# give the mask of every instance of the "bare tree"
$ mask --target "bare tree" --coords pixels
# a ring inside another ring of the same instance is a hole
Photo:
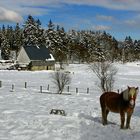
[[[59,91],[56,91],[60,94],[62,94],[63,91],[66,85],[70,84],[71,80],[70,74],[68,73],[66,73],[58,71],[56,72],[52,75],[52,82],[57,86],[57,90]]]
[[[115,77],[114,76],[116,75],[117,71],[116,67],[114,67],[112,63],[107,61],[102,61],[104,62],[96,62],[90,65],[91,70],[94,72],[100,81],[99,87],[100,87],[103,92],[109,91],[113,90],[113,86],[115,81]]]

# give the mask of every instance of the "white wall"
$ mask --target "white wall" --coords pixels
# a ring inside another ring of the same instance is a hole
[[[30,62],[30,60],[28,56],[23,47],[22,47],[18,55],[17,60],[19,64],[29,64]]]

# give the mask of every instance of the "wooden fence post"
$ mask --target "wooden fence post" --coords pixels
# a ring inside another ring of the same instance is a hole
[[[2,86],[2,81],[0,81],[0,89]]]
[[[87,88],[87,95],[89,92],[89,88]]]
[[[27,82],[25,82],[25,88],[27,88]]]
[[[14,90],[14,85],[12,83],[12,88],[11,92],[15,91]]]
[[[40,86],[40,93],[42,93],[42,86]]]
[[[67,92],[69,92],[69,85],[67,88]]]
[[[76,93],[78,93],[78,88],[76,88]]]
[[[47,89],[49,92],[49,83]]]

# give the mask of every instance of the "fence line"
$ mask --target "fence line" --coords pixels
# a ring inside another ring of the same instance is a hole
[[[18,88],[19,89],[30,89],[31,91],[31,88],[38,90],[38,92],[43,93],[56,93],[57,89],[54,85],[52,87],[50,84],[46,84],[46,87],[44,84],[44,86],[40,84],[39,86],[38,84],[38,87],[34,85],[30,85],[29,83],[25,82],[22,84],[17,83],[17,84],[10,83],[6,84],[8,83],[2,83],[4,82],[0,81],[0,88],[5,87],[9,87],[10,91],[13,92]],[[67,86],[66,86],[63,92],[64,93],[77,93],[75,94],[81,93],[90,94],[93,90],[93,89],[88,87],[86,88],[81,87],[83,88],[73,87],[69,85]]]

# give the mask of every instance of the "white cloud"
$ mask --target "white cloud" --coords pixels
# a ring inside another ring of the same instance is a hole
[[[19,21],[23,18],[21,17],[27,15],[31,14],[34,15],[39,15],[46,14],[49,12],[47,8],[41,8],[45,6],[50,7],[60,7],[64,5],[62,4],[68,4],[85,5],[98,6],[111,9],[121,10],[125,10],[140,11],[140,4],[139,0],[21,0],[1,0],[0,3],[0,13],[1,13],[0,17],[0,21],[8,20],[11,21]],[[101,20],[108,20],[110,21],[114,19],[110,16],[99,16],[98,14],[97,18]],[[3,10],[2,8],[3,6]]]
[[[18,10],[25,14],[26,11],[24,11],[22,10],[23,6],[25,6],[24,9],[26,6],[29,8],[28,10],[31,8],[31,10],[41,10],[39,9],[40,8],[36,9],[27,6],[60,6],[63,4],[71,4],[82,5],[86,5],[99,6],[112,9],[125,10],[127,10],[140,11],[140,1],[138,0],[22,0],[24,1],[18,0],[2,0],[4,1],[0,1],[0,3],[1,7],[2,7],[13,10]]]
[[[136,14],[135,16],[131,17],[130,18],[123,21],[124,25],[129,27],[138,28],[140,27],[139,24],[140,26],[140,14]]]
[[[88,5],[93,5],[102,7],[111,9],[122,10],[129,10],[136,11],[140,11],[140,1],[138,0],[71,0],[67,1],[65,0],[61,0],[61,2],[63,1],[65,3],[70,3],[68,4],[74,3],[72,4],[77,4],[81,5],[79,4]]]
[[[106,21],[113,21],[114,19],[114,17],[112,16],[100,15],[96,15],[96,19]]]
[[[93,26],[92,28],[97,31],[104,31],[111,30],[111,27],[110,26],[100,25],[95,25],[97,26]]]
[[[17,13],[11,10],[8,10],[4,8],[0,7],[0,21],[9,22],[19,22],[23,20],[23,18]]]
[[[128,20],[124,21],[124,23],[130,26],[133,26],[138,24],[139,23],[135,20],[131,19],[132,20]]]

